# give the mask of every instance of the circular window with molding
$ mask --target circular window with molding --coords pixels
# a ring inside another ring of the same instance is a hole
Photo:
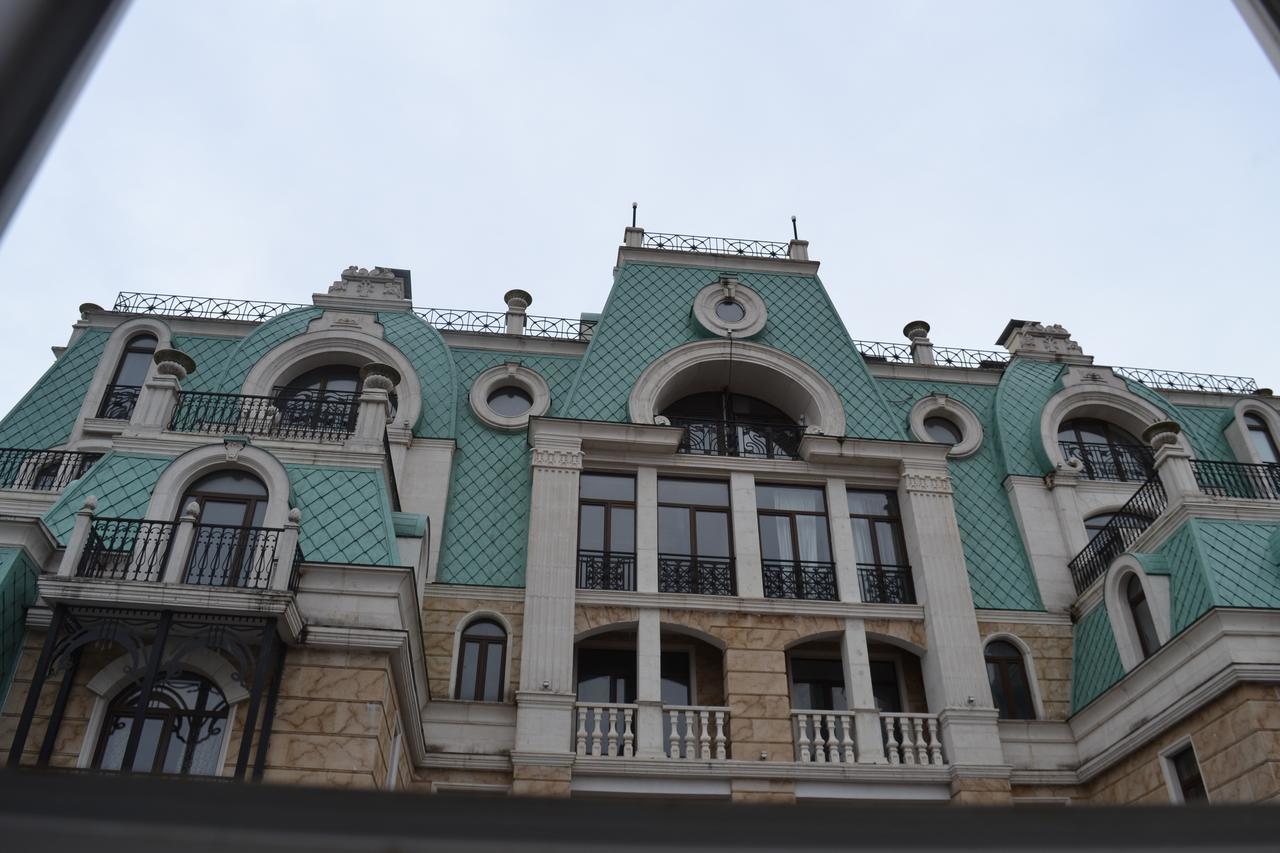
[[[763,299],[752,289],[744,285],[735,277],[726,275],[699,291],[694,300],[693,309],[694,316],[704,328],[716,335],[739,339],[751,337],[763,329],[767,319],[767,313]]]
[[[551,400],[549,386],[539,374],[513,361],[487,370],[479,375],[472,384],[470,395],[470,406],[477,417],[488,426],[499,429],[514,430],[526,427],[530,418],[546,414]]]
[[[977,451],[983,440],[982,425],[975,413],[966,405],[944,395],[933,395],[917,401],[909,415],[909,426],[912,434],[918,441],[951,445],[948,458],[960,458],[968,456]]]

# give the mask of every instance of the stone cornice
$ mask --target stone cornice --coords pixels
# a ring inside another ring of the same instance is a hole
[[[916,381],[927,381],[994,386],[998,385],[1003,374],[1003,369],[981,368],[960,368],[935,365],[877,362],[868,362],[867,366],[871,374],[877,378],[900,379]]]
[[[536,448],[549,446],[559,443],[573,443],[587,451],[619,450],[637,454],[674,454],[683,436],[683,430],[678,427],[540,417],[534,417],[529,422],[529,443]]]
[[[507,755],[468,754],[429,752],[419,766],[426,768],[439,769],[451,769],[485,771],[511,771],[511,758]]]
[[[729,759],[705,761],[608,757],[602,756],[572,756],[574,775],[622,777],[737,778],[896,783],[949,783],[952,777],[951,766],[890,765],[886,764],[818,764],[787,761],[754,761]],[[1002,771],[1007,778],[1008,768],[993,768]]]
[[[626,263],[638,263],[668,266],[695,267],[717,271],[748,271],[797,276],[815,276],[818,271],[820,262],[750,256],[687,252],[620,245],[617,258],[617,268]]]
[[[523,603],[525,598],[525,592],[523,588],[432,583],[425,586],[424,599],[440,599],[451,600],[464,599],[488,602]]]
[[[253,436],[250,442],[253,446],[270,453],[282,463],[330,466],[352,468],[382,469],[384,457],[382,446],[364,448],[354,445],[298,441],[289,441]],[[112,449],[118,452],[168,457],[172,458],[195,448],[222,443],[223,436],[165,432],[152,435],[119,435],[114,438]]]
[[[459,349],[498,352],[522,355],[582,356],[589,342],[574,340],[524,336],[501,333],[472,333],[441,329],[440,332],[450,349]]]
[[[975,612],[978,623],[1024,624],[1065,626],[1069,628],[1073,623],[1069,614],[1062,612],[1011,610],[977,609]]]
[[[871,604],[858,602],[808,601],[788,599],[749,598],[725,596],[702,596],[667,593],[646,593],[626,591],[579,590],[576,591],[575,605],[651,608],[673,610],[709,611],[801,616],[830,616],[840,618],[883,619],[910,621],[924,621],[923,605]]]

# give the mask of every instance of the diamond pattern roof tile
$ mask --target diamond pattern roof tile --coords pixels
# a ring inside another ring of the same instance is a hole
[[[69,438],[109,334],[104,330],[88,329],[53,364],[0,423],[0,447],[47,448],[64,444]]]
[[[385,483],[381,472],[364,469],[348,469],[290,464],[284,466],[289,476],[294,505],[302,511],[300,538],[303,553],[307,561],[372,565],[396,565],[400,563]]]
[[[172,460],[168,458],[110,452],[103,456],[85,475],[65,489],[59,499],[46,513],[42,519],[61,545],[65,545],[74,525],[74,515],[82,506],[86,497],[93,495],[98,499],[96,514],[104,517],[143,518],[157,479]]]
[[[175,334],[172,338],[172,347],[190,355],[196,363],[196,371],[182,381],[182,389],[189,391],[221,391],[228,366],[240,343],[240,339],[189,335],[181,336]]]
[[[0,548],[0,702],[4,701],[22,646],[25,635],[25,617],[28,609],[36,600],[38,568],[21,548]]]
[[[383,312],[378,314],[378,321],[383,327],[386,341],[401,351],[414,366],[421,388],[422,410],[414,430],[414,435],[426,437],[454,437],[456,403],[453,391],[456,385],[456,371],[450,351],[439,332],[422,318],[410,313]]]
[[[221,375],[220,390],[224,393],[239,393],[249,372],[262,356],[286,340],[306,332],[308,325],[323,314],[322,308],[303,307],[276,316],[256,328],[245,338],[237,342],[235,349],[227,356]]]
[[[1008,474],[1041,476],[1049,471],[1048,459],[1040,438],[1040,419],[1046,403],[1059,387],[1059,377],[1064,369],[1064,365],[1014,358],[1007,366],[997,387],[995,406],[995,437],[1002,456],[1004,469]]]
[[[1124,672],[1105,606],[1099,605],[1080,618],[1073,630],[1072,714],[1078,712],[1123,677]]]

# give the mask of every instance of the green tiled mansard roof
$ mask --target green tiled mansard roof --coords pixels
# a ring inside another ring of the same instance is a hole
[[[1064,369],[1064,365],[1015,358],[1007,365],[997,389],[995,401],[995,435],[1001,453],[1006,474],[1041,476],[1051,469],[1040,435],[1040,419],[1048,399],[1061,388],[1059,378]]]
[[[456,382],[456,372],[451,354],[439,331],[415,314],[402,312],[382,312],[377,315],[378,322],[383,326],[386,341],[401,351],[414,366],[421,387],[422,409],[414,431],[415,435],[430,437],[453,437],[455,428],[455,403],[453,390]]]
[[[74,525],[74,515],[82,506],[86,497],[91,495],[97,498],[96,515],[103,517],[144,518],[156,482],[162,471],[172,462],[171,458],[110,452],[105,455],[82,477],[65,490],[59,499],[46,513],[43,518],[47,526],[61,544],[65,545]]]
[[[48,448],[64,444],[69,438],[109,335],[105,330],[90,329],[83,332],[54,363],[0,423],[0,447]]]
[[[387,491],[382,473],[374,470],[337,468],[301,465],[284,465],[290,480],[293,502],[302,512],[300,542],[306,561],[374,565],[396,565],[400,563]]]
[[[256,328],[246,337],[237,342],[234,350],[226,356],[221,375],[220,390],[224,393],[239,393],[248,374],[263,355],[289,339],[305,333],[309,324],[324,314],[321,308],[303,307],[284,313],[272,318]],[[201,368],[197,362],[197,371]]]
[[[1105,605],[1100,604],[1079,619],[1073,629],[1072,713],[1077,712],[1121,678],[1124,672]]]
[[[11,547],[0,548],[0,703],[4,703],[8,687],[15,670],[26,629],[25,618],[28,609],[35,601],[37,594],[36,579],[40,570],[23,549]]]
[[[974,603],[978,608],[1040,610],[1044,607],[1003,483],[1005,478],[993,428],[996,387],[984,385],[880,379],[883,394],[905,427],[911,407],[919,400],[934,394],[945,395],[969,407],[983,424],[984,440],[977,452],[967,458],[950,460],[949,467],[954,490],[955,513],[960,529]]]
[[[560,414],[579,363],[578,357],[500,353],[458,349],[453,352],[459,375],[455,390],[458,416],[457,441],[442,548],[437,575],[438,582],[445,583],[519,587],[524,583],[531,481],[527,433],[491,429],[473,415],[468,399],[472,382],[480,373],[511,360],[539,373],[549,384],[552,400],[548,415]]]
[[[691,308],[697,291],[716,282],[720,274],[710,262],[707,267],[686,267],[628,262],[621,266],[574,385],[564,416],[589,420],[628,422],[627,397],[640,373],[659,356],[685,343],[714,338],[693,319]],[[732,273],[745,285],[757,291],[766,304],[769,318],[763,331],[749,339],[751,343],[772,347],[801,359],[829,381],[843,399],[846,417],[846,434],[870,438],[901,439],[906,435],[891,414],[818,277],[744,271]]]

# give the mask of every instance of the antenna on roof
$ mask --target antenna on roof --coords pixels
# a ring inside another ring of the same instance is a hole
[[[791,220],[793,228],[793,239],[798,240],[797,218],[795,215],[791,215]]]
[[[636,227],[636,223],[637,211],[638,203],[634,202],[632,204],[632,218],[631,227],[634,228]]]

